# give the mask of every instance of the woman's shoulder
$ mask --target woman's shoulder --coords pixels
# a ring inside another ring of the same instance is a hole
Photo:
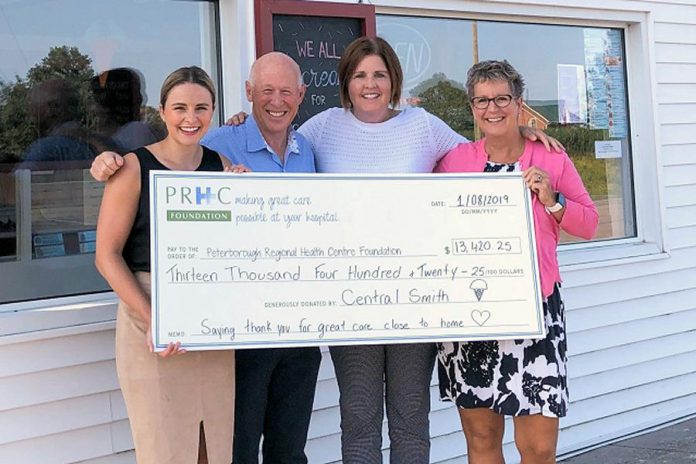
[[[346,117],[348,112],[342,107],[333,107],[322,111],[318,113],[313,116],[305,123],[318,122],[323,122],[337,119]]]
[[[415,106],[407,106],[402,111],[407,117],[420,119],[431,123],[434,122],[444,123],[441,118],[421,107]]]
[[[554,174],[558,174],[564,171],[569,164],[573,164],[572,160],[565,151],[557,152],[552,149],[549,151],[540,141],[527,141],[530,153],[530,155],[527,162],[522,165],[537,166]]]
[[[212,171],[223,170],[226,165],[226,157],[222,155],[217,151],[205,146],[206,145],[201,145],[203,152],[201,163],[198,170],[205,170]]]
[[[482,152],[482,140],[475,142],[464,142],[460,143],[450,150],[440,161],[436,167],[435,172],[463,172],[478,171],[482,170],[486,157],[485,152]]]
[[[124,181],[129,182],[139,180],[141,171],[141,162],[139,157],[136,153],[140,148],[123,155],[123,165],[111,176],[107,182],[122,182]]]
[[[157,143],[151,144],[138,147],[130,150],[127,154],[133,154],[135,157],[140,158],[147,156],[154,156],[153,153],[153,146]]]
[[[345,116],[348,112],[348,110],[340,106],[335,106],[337,107],[332,107],[325,110],[319,113],[320,115],[322,114],[329,118],[329,116],[336,117]]]
[[[420,107],[408,107],[404,109],[405,116],[411,121],[417,121],[417,123],[428,127],[433,133],[440,134],[445,134],[448,136],[453,135],[457,138],[461,139],[462,142],[467,140],[452,130],[447,123],[437,116]]]
[[[297,130],[297,131],[305,137],[311,140],[313,137],[318,135],[317,132],[322,131],[325,125],[340,118],[345,111],[341,108],[337,107],[333,107],[322,111],[314,115],[304,122]]]
[[[548,150],[541,141],[526,141],[531,151],[532,158],[537,162],[542,162],[552,164],[557,164],[561,165],[570,160],[569,156],[565,150],[558,152],[552,149]]]
[[[409,106],[411,105],[401,108],[402,113],[407,114],[411,116],[425,116],[430,114],[424,108],[416,106]]]
[[[158,158],[156,154],[158,151],[157,146],[158,142],[152,144],[139,147],[132,150],[126,155],[125,155],[124,159],[130,155],[132,155],[132,159],[136,162],[141,166],[145,168],[149,168],[151,166],[157,166],[161,165]]]
[[[387,121],[388,125],[394,128],[398,127],[402,128],[407,127],[411,129],[419,128],[430,128],[431,125],[430,114],[422,108],[418,107],[407,106],[400,109],[396,115]]]
[[[201,145],[203,152],[203,156],[204,158],[215,157],[219,156],[219,153],[217,151],[210,148],[204,145]]]
[[[483,148],[483,139],[472,142],[462,142],[458,144],[447,153],[446,158],[454,159],[467,160],[473,159],[472,156],[483,154],[485,157],[485,152]]]
[[[412,106],[406,106],[400,110],[401,116],[405,119],[419,119],[425,121],[429,120],[432,117],[436,117],[424,109],[420,107]]]
[[[142,146],[132,150],[128,152],[123,156],[124,162],[124,168],[126,165],[126,163],[137,164],[139,167],[141,163],[148,161],[148,159],[155,158],[154,154],[146,146]]]

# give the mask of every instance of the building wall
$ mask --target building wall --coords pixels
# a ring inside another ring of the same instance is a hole
[[[628,80],[647,80],[647,94],[631,93],[632,114],[656,109],[647,131],[634,130],[635,163],[642,166],[637,170],[636,191],[640,201],[658,205],[643,222],[649,244],[634,243],[632,247],[650,252],[626,253],[615,246],[589,250],[570,248],[561,252],[568,329],[571,403],[569,416],[562,420],[559,453],[567,453],[696,412],[696,184],[696,7],[691,0],[568,0],[564,11],[570,15],[600,21],[608,10],[644,19],[643,43],[628,42],[628,47],[642,46],[651,61],[642,76],[629,69]],[[129,464],[134,462],[124,403],[118,389],[113,356],[113,304],[99,304],[99,318],[86,301],[88,316],[70,328],[41,330],[0,337],[0,462],[49,464],[54,463]],[[312,464],[340,461],[338,394],[328,353],[324,352],[307,450]],[[443,463],[465,462],[465,444],[455,409],[437,399],[437,387],[433,380],[431,406],[432,462]],[[488,9],[497,14],[523,10],[554,17],[556,1],[546,0],[508,2],[496,1],[467,2],[451,0],[419,3],[445,11]],[[7,328],[56,316],[59,307],[49,307],[25,315],[0,314],[0,333],[23,332]],[[251,9],[245,2],[222,2],[223,17],[234,18],[252,38],[249,28]],[[509,426],[505,438],[506,451],[512,463],[516,457]],[[399,2],[374,1],[379,10],[395,12]],[[224,65],[232,82],[239,81],[240,72]],[[640,189],[654,181],[658,190],[641,193]],[[223,44],[223,57],[233,49]],[[226,100],[240,102],[239,95]]]

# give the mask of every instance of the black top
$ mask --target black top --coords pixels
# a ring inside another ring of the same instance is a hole
[[[150,272],[150,228],[149,181],[149,171],[154,170],[171,170],[161,163],[157,159],[147,148],[141,147],[132,152],[137,156],[140,166],[140,180],[141,184],[139,204],[133,225],[123,250],[122,255],[130,270],[134,272],[139,271]],[[218,154],[204,146],[201,162],[196,171],[223,171],[223,165]]]

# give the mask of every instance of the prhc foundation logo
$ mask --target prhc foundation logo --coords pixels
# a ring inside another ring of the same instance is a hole
[[[195,207],[215,205],[228,205],[232,203],[232,193],[230,187],[222,187],[215,189],[209,187],[167,186],[165,189],[165,204],[170,205],[174,205],[185,208],[186,206]],[[232,216],[230,210],[217,210],[199,209],[167,209],[167,221],[212,222],[231,222]]]

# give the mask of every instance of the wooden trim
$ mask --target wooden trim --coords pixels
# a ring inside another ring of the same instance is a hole
[[[376,37],[376,18],[374,5],[364,4],[353,4],[326,2],[317,2],[297,0],[254,0],[255,12],[255,30],[256,52],[257,57],[273,50],[273,14],[305,16],[318,16],[352,18],[362,19],[362,34],[369,37]]]

